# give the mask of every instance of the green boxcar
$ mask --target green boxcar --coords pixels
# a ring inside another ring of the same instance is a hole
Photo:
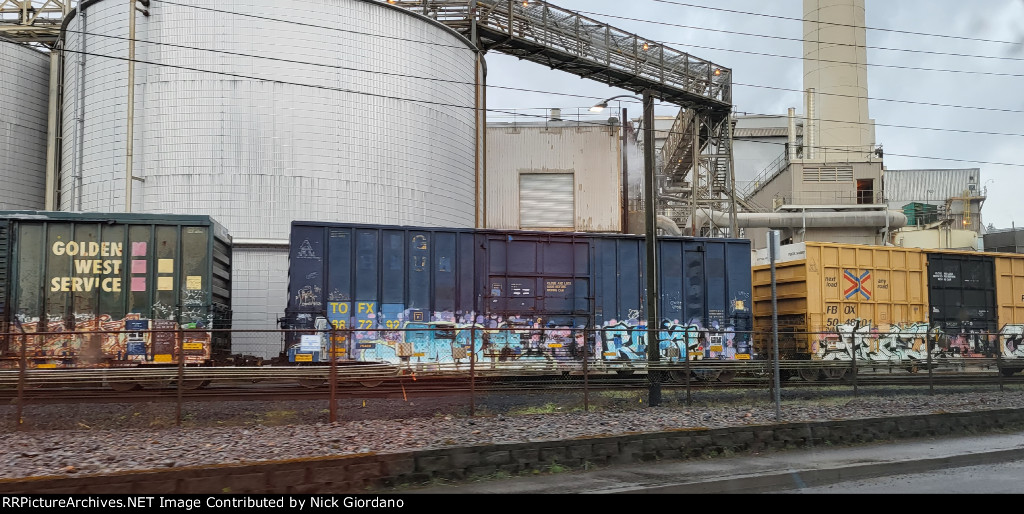
[[[230,354],[230,335],[217,329],[231,328],[231,238],[223,227],[208,216],[180,215],[0,211],[0,366],[18,366],[24,341],[27,361],[34,367],[131,366],[175,364],[181,349],[188,364],[207,364]]]

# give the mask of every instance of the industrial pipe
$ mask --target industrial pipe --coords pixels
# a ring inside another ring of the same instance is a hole
[[[661,229],[670,235],[675,236],[682,236],[683,232],[673,220],[663,215],[658,215],[656,219],[657,228]]]
[[[740,228],[823,228],[846,227],[884,227],[888,225],[890,230],[905,227],[907,223],[907,218],[903,213],[896,211],[876,212],[819,212],[797,213],[737,213],[737,223]],[[730,221],[727,213],[700,210],[697,215],[699,222],[705,222],[709,219],[719,226],[726,226]]]

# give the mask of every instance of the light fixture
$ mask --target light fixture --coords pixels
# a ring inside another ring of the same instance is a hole
[[[529,1],[527,0],[523,0],[522,4],[524,8],[529,6]]]
[[[714,75],[716,76],[720,76],[722,72],[721,73],[721,69],[715,69],[714,71]]]
[[[609,102],[615,99],[620,98],[626,97],[630,98],[639,99],[638,97],[631,95],[619,95],[604,100],[589,109],[590,112],[600,112],[607,108]]]
[[[646,42],[645,42],[642,47],[643,50],[646,51],[649,49],[649,44]]]

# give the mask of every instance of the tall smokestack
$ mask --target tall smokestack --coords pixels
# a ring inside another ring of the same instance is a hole
[[[816,147],[825,149],[825,155],[839,154],[845,158],[856,159],[857,155],[840,151],[852,146],[865,153],[865,159],[874,146],[874,130],[868,111],[868,96],[865,16],[865,0],[804,0],[804,89],[812,89],[817,93],[816,106],[816,138],[812,136]]]

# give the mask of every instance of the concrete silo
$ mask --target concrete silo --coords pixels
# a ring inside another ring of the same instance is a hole
[[[132,129],[128,117],[128,3],[111,0],[88,1],[64,22],[63,154],[58,191],[61,210],[207,214],[225,225],[235,240],[233,288],[234,328],[271,328],[284,312],[287,283],[287,237],[292,220],[460,227],[473,227],[476,216],[479,123],[475,81],[482,72],[476,48],[456,32],[426,17],[379,2],[367,0],[222,0],[213,9],[199,0],[151,3],[147,16],[137,15]],[[127,131],[133,131],[131,182],[126,169]],[[259,353],[255,347],[235,350]]]
[[[21,209],[43,210],[45,188],[50,58],[48,54],[28,46],[0,38],[0,123],[0,210]]]

